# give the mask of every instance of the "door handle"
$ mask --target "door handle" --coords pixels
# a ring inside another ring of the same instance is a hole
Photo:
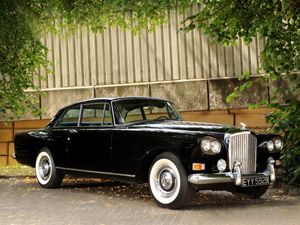
[[[70,129],[69,132],[73,134],[79,133],[78,132],[78,131],[74,129]]]

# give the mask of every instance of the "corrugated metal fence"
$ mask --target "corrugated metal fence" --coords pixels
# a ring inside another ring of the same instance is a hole
[[[192,8],[186,9],[182,15],[176,12],[169,13],[169,22],[157,28],[155,32],[142,31],[140,35],[134,35],[129,31],[122,31],[118,28],[109,28],[102,33],[95,34],[83,28],[77,31],[74,35],[68,36],[63,34],[57,35],[47,35],[43,40],[49,49],[49,60],[53,62],[52,69],[53,73],[47,76],[45,81],[35,80],[35,84],[44,89],[100,85],[123,84],[180,80],[221,78],[234,77],[244,72],[248,71],[252,74],[257,74],[260,63],[258,56],[263,47],[264,42],[257,37],[250,45],[245,45],[243,40],[239,39],[235,47],[227,47],[212,45],[208,37],[199,30],[195,30],[187,33],[177,31],[182,27],[181,22],[183,19],[199,10],[198,5]],[[42,68],[40,73],[45,74],[45,72]]]

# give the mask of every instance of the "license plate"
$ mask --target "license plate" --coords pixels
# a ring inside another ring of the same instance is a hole
[[[261,186],[270,184],[269,183],[269,176],[254,176],[252,177],[242,177],[242,187]]]

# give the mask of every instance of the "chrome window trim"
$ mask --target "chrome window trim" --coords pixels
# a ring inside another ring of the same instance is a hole
[[[81,126],[83,113],[84,107],[85,106],[94,105],[103,104],[104,106],[103,111],[103,115],[107,112],[105,112],[108,104],[109,108],[110,106],[110,102],[106,101],[94,101],[96,102],[89,103],[85,103],[81,104],[80,111],[79,122],[77,127],[79,128],[83,128],[87,129],[87,127]],[[112,125],[104,126],[103,127],[104,118],[105,120],[104,115],[102,121],[102,125],[96,125],[89,128],[112,128],[114,125],[114,119],[112,115],[111,117],[112,121]],[[112,113],[112,109],[110,108],[109,109],[110,113]]]
[[[115,127],[117,123],[116,122],[115,116],[115,112],[113,104],[113,101],[110,101],[109,104],[110,104],[110,108],[112,116],[113,127]]]
[[[82,122],[83,108],[83,104],[81,104],[80,107],[80,112],[78,120],[77,127],[80,127],[80,125]]]

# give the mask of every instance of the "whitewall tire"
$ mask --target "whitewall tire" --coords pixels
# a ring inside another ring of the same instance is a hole
[[[155,159],[150,168],[149,177],[149,185],[151,193],[154,198],[156,202],[159,206],[174,209],[182,208],[192,199],[193,195],[193,190],[187,180],[186,173],[179,159],[173,154],[169,152],[161,154]]]
[[[63,174],[57,173],[55,165],[53,159],[49,150],[45,148],[43,148],[38,154],[36,161],[35,167],[37,180],[39,184],[43,187],[48,188],[54,188],[59,187],[63,179]]]

